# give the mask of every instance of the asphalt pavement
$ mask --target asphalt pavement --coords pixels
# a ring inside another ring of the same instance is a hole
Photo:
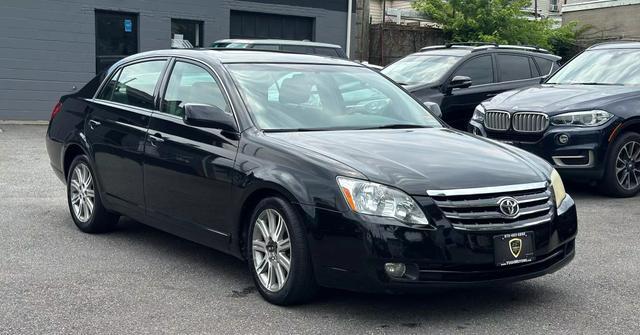
[[[568,186],[568,191],[576,199],[579,215],[579,232],[576,257],[570,265],[551,275],[502,287],[438,290],[418,295],[372,295],[325,289],[317,300],[307,305],[286,308],[266,304],[255,290],[246,265],[235,258],[123,218],[116,232],[100,235],[86,235],[75,228],[66,205],[64,186],[51,171],[44,143],[46,126],[0,125],[0,334],[242,334],[317,334],[412,333],[535,334],[640,333],[640,197],[625,199],[606,198],[583,186]]]

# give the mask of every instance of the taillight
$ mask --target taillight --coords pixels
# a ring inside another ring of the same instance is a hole
[[[54,107],[51,114],[51,118],[49,119],[53,120],[57,114],[61,111],[62,106],[62,102],[59,101]]]

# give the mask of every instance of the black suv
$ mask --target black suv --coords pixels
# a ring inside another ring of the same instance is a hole
[[[597,181],[605,192],[614,196],[634,196],[640,188],[640,43],[618,41],[592,46],[564,66],[543,84],[528,88],[506,92],[478,106],[470,123],[470,130],[481,135],[508,142],[532,152],[548,160],[565,176],[574,179]]]
[[[557,62],[561,59],[543,49],[533,47],[474,43],[424,47],[420,52],[412,54],[386,67],[381,72],[403,86],[421,101],[439,105],[443,120],[453,127],[465,130],[475,108],[481,102],[502,92],[538,84],[548,75],[558,67]]]
[[[261,51],[175,49],[171,51],[153,51],[128,57],[111,67],[100,84],[99,77],[77,93],[63,97],[53,111],[46,142],[52,168],[66,184],[71,217],[80,230],[91,233],[112,230],[120,214],[246,260],[259,292],[270,302],[289,305],[311,297],[317,285],[367,291],[400,291],[424,288],[436,284],[498,283],[528,279],[558,270],[573,259],[577,220],[574,202],[566,193],[560,175],[543,159],[519,149],[448,128],[419,101],[376,72],[352,61],[326,57]]]

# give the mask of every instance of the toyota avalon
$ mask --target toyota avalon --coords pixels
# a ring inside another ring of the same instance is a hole
[[[113,230],[121,215],[233,255],[246,261],[260,294],[272,304],[294,304],[309,300],[319,286],[374,292],[397,292],[419,290],[431,286],[505,283],[537,277],[557,270],[572,261],[577,227],[576,209],[557,172],[545,161],[520,149],[448,128],[423,105],[395,83],[357,63],[328,57],[261,51],[172,50],[147,52],[125,58],[74,94],[62,97],[52,112],[46,143],[53,170],[66,185],[71,218],[80,230],[91,234]]]

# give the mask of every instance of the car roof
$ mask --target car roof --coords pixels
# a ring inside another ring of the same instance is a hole
[[[267,44],[288,45],[311,46],[319,47],[336,48],[342,49],[340,45],[326,43],[307,41],[290,40],[276,39],[223,39],[213,42],[216,43],[235,43],[258,44]]]
[[[626,40],[618,40],[620,41],[615,41],[599,43],[592,46],[587,49],[588,50],[614,49],[640,49],[640,41]]]
[[[363,67],[363,65],[354,62],[347,59],[317,55],[293,53],[255,49],[213,49],[173,49],[149,51],[129,56],[118,62],[118,64],[144,58],[163,57],[184,57],[217,63],[229,64],[234,63],[288,63],[338,65]]]

